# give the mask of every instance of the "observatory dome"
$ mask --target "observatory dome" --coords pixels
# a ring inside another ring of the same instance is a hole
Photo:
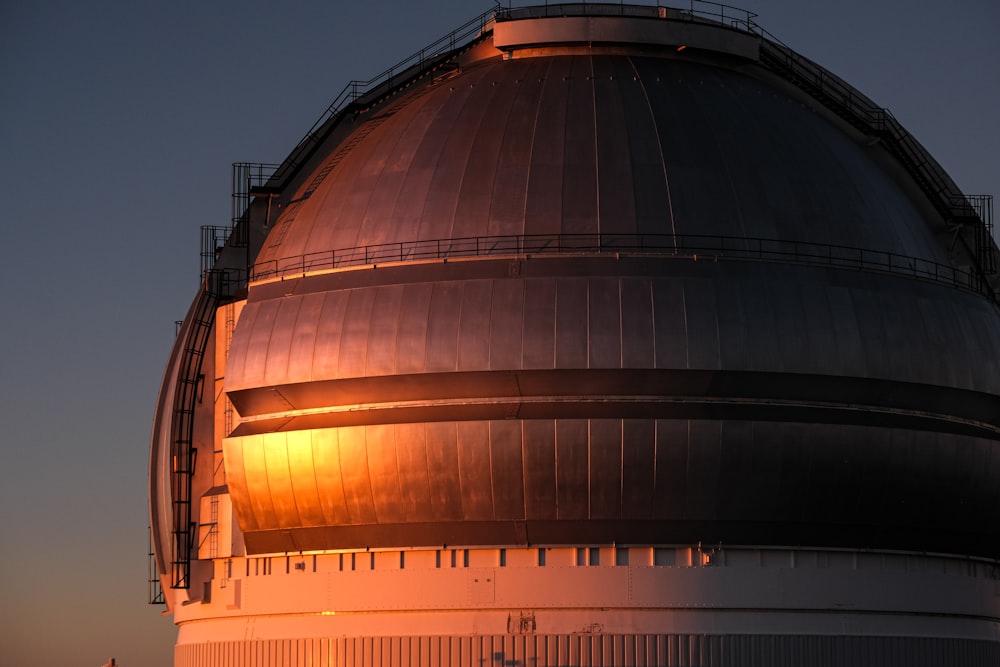
[[[378,664],[372,645],[485,656],[509,664],[546,653],[538,664],[648,664],[707,665],[724,653],[757,665],[773,644],[782,655],[842,656],[903,645],[907,664],[928,665],[933,650],[971,664],[989,664],[1000,652],[1000,616],[992,589],[1000,542],[1000,336],[995,251],[982,199],[968,198],[891,116],[842,80],[763,35],[748,13],[732,23],[663,7],[582,4],[499,10],[460,39],[335,104],[281,166],[243,191],[248,204],[210,270],[171,356],[157,413],[151,465],[154,533],[163,577],[170,562],[177,590],[199,577],[206,588],[177,607],[186,664],[199,664],[198,643],[249,641],[257,627],[275,647],[305,655],[287,621],[351,665]],[[202,405],[205,377],[215,380],[214,404]],[[588,663],[583,646],[611,657]]]
[[[251,550],[415,543],[555,543],[581,540],[645,542],[665,533],[677,541],[848,543],[859,528],[884,547],[928,549],[945,542],[992,553],[1000,533],[963,508],[995,504],[999,491],[975,480],[990,443],[975,438],[993,433],[1000,364],[1000,320],[993,305],[975,294],[911,279],[905,267],[948,265],[940,223],[870,140],[797,90],[733,54],[659,48],[541,48],[536,44],[524,54],[473,48],[457,66],[351,116],[340,148],[318,161],[274,221],[254,264],[257,278],[232,340],[224,387],[243,420],[226,443],[233,497]],[[344,465],[304,453],[364,453],[361,476],[336,483],[336,507],[320,490]],[[865,254],[900,265],[899,275],[863,273]],[[667,460],[699,460],[687,480],[659,467]],[[927,481],[957,490],[949,501],[927,494]],[[913,451],[912,468],[887,467],[903,451]],[[361,254],[363,269],[340,265]],[[279,450],[280,484],[270,471]],[[850,488],[851,502],[828,503]],[[403,457],[402,441],[421,443]]]

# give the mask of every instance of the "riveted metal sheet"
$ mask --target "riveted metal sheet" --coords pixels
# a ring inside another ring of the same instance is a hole
[[[616,278],[594,278],[588,281],[588,300],[586,314],[588,343],[588,368],[622,368],[622,316],[620,300],[620,281]]]
[[[621,368],[654,368],[654,338],[652,298],[650,281],[646,278],[623,277],[620,282],[621,318],[620,328],[621,332]]]
[[[459,347],[458,343],[464,291],[464,286],[457,282],[439,282],[433,284],[427,322],[426,361],[426,369],[430,372],[457,370]]]
[[[718,309],[715,301],[714,284],[706,280],[691,280],[684,283],[684,310],[683,315],[687,333],[687,368],[717,369],[721,367],[718,324]]]
[[[595,102],[592,78],[592,63],[589,58],[573,57],[565,103],[570,111],[567,115],[563,161],[563,179],[560,187],[562,199],[560,233],[568,234],[595,233],[599,231],[597,216],[599,209],[597,197],[598,187],[595,128]]]
[[[689,368],[687,345],[688,333],[685,310],[685,294],[682,285],[678,282],[654,279],[652,283],[652,301],[655,353],[655,364],[657,368]]]
[[[890,352],[882,319],[882,313],[879,301],[879,296],[870,290],[852,290],[852,305],[857,317],[858,335],[864,343],[863,355],[865,374],[875,377],[892,377],[889,366]]]
[[[599,519],[621,519],[623,449],[624,445],[621,420],[591,420],[589,424],[588,443],[588,474],[589,488],[588,517]]]
[[[458,442],[458,471],[457,480],[459,485],[457,497],[461,498],[464,520],[494,519],[494,493],[491,472],[491,459],[489,437],[489,424],[482,422],[466,422],[457,424]]]
[[[373,523],[378,520],[375,501],[373,497],[373,481],[370,474],[366,433],[365,427],[354,427],[337,430],[342,484],[351,523]]]
[[[259,386],[265,383],[266,367],[272,332],[277,318],[279,303],[271,303],[257,310],[249,309],[250,313],[243,313],[251,318],[248,322],[252,327],[249,333],[244,349],[244,364],[242,375],[238,376],[245,383],[251,386]]]
[[[405,521],[406,510],[401,497],[394,425],[388,424],[367,426],[364,430],[364,434],[371,491],[377,523],[399,523]]]
[[[274,527],[282,525],[300,525],[302,521],[297,504],[298,500],[292,486],[292,472],[289,465],[287,433],[268,433],[263,436],[263,446],[264,474],[268,490],[268,494],[274,509]]]
[[[523,320],[524,280],[509,280],[507,281],[493,281],[492,288],[491,308],[486,333],[488,337],[490,353],[489,368],[499,370],[519,367],[522,359],[522,342],[525,332],[522,327]]]
[[[367,339],[364,372],[366,376],[391,374],[395,371],[399,323],[405,288],[401,285],[393,285],[380,287],[376,292],[370,322],[370,328],[366,333]]]
[[[290,348],[287,354],[287,377],[277,383],[292,382],[307,382],[312,379],[313,371],[314,354],[318,339],[321,335],[320,326],[320,320],[326,298],[323,293],[312,293],[301,296],[298,310],[292,328],[292,337],[289,343]]]
[[[248,478],[244,461],[243,451],[248,440],[244,438],[239,440],[226,440],[223,444],[223,450],[226,463],[227,474],[232,476],[226,480],[232,496],[243,501],[234,503],[233,509],[239,525],[243,529],[249,531],[259,530],[261,527],[253,510],[250,498],[250,490],[247,482]]]
[[[280,524],[278,515],[268,482],[265,449],[264,436],[252,436],[241,440],[244,479],[243,480],[247,493],[247,502],[233,504],[242,506],[245,511],[249,510],[253,515],[259,528],[265,530],[277,528]],[[238,492],[238,486],[231,489],[231,493]]]
[[[349,291],[334,291],[323,293],[324,301],[315,326],[317,333],[311,364],[307,367],[313,378],[336,377],[340,366],[341,348],[345,318],[350,295]],[[302,368],[299,374],[306,372],[306,368]]]
[[[675,519],[685,516],[688,510],[686,506],[687,478],[686,472],[691,448],[688,438],[689,423],[685,421],[657,420],[655,431],[656,444],[654,468],[655,472],[653,506],[653,516],[657,519]]]
[[[506,116],[503,120],[503,138],[498,150],[491,196],[488,208],[490,217],[487,229],[490,235],[524,234],[525,221],[525,203],[528,190],[527,181],[531,170],[525,167],[530,164],[532,151],[536,143],[539,100],[548,75],[549,63],[543,59],[530,59],[520,65],[518,75],[510,92],[511,102]]]
[[[588,424],[586,420],[558,420],[556,424],[556,498],[557,518],[561,520],[586,519],[589,511],[589,466],[587,454]]]
[[[439,143],[442,147],[427,189],[424,195],[423,213],[419,230],[421,238],[448,238],[455,237],[456,212],[475,138],[480,130],[482,120],[493,99],[495,91],[491,84],[489,67],[470,68],[466,76],[449,84],[449,89],[464,89],[462,94],[451,105],[456,111],[456,115],[446,114],[438,117],[428,132],[426,143]]]
[[[621,471],[621,515],[640,519],[651,519],[655,494],[656,452],[655,423],[649,420],[622,420],[621,445],[622,456]]]
[[[531,368],[550,369],[555,367],[556,303],[557,284],[545,279],[525,279],[524,285],[522,353],[521,368]]]
[[[428,457],[427,430],[423,424],[396,424],[394,428],[400,492],[400,502],[405,515],[402,521],[417,522],[429,522],[437,518],[432,501]]]
[[[745,282],[741,281],[739,287],[739,295],[746,318],[743,322],[734,323],[738,328],[729,331],[725,342],[733,342],[747,355],[743,358],[748,360],[752,368],[773,368],[783,363],[783,332],[777,328],[778,311],[784,310],[784,303],[776,308],[771,289],[779,287],[769,281],[751,279]],[[719,304],[717,310],[722,318],[726,305]],[[748,361],[734,360],[738,367],[744,366]],[[744,340],[740,342],[739,337],[742,331]]]
[[[699,519],[715,520],[720,518],[719,505],[726,492],[720,485],[719,478],[721,463],[723,458],[722,423],[699,421],[689,423],[688,442],[697,445],[688,447],[687,456],[687,468],[685,472],[686,508],[687,516]]]
[[[556,443],[555,422],[548,420],[527,420],[522,422],[524,463],[523,467],[524,483],[524,499],[525,507],[524,518],[550,520],[557,518],[556,454]]]
[[[430,327],[429,314],[434,285],[429,283],[404,285],[400,308],[398,330],[395,341],[389,340],[385,343],[394,347],[394,372],[400,374],[421,372],[430,367],[426,357]]]
[[[457,433],[457,423],[429,423],[425,427],[427,435],[427,464],[429,472],[430,500],[434,515],[443,521],[458,521],[464,517],[464,505],[462,479],[457,473],[460,465],[459,450],[459,439]]]
[[[263,384],[276,384],[286,381],[289,375],[290,365],[289,359],[292,347],[292,340],[296,333],[297,329],[296,323],[301,305],[302,299],[294,296],[289,296],[278,303],[273,326],[270,333],[264,370]]]
[[[488,368],[490,356],[490,340],[489,333],[491,324],[492,285],[489,281],[465,281],[463,287],[458,336],[458,370]]]
[[[593,58],[593,78],[595,117],[596,161],[598,166],[597,191],[598,230],[602,233],[634,233],[636,229],[636,212],[634,188],[629,186],[634,182],[630,155],[631,145],[629,140],[630,110],[625,108],[621,88],[629,86],[637,86],[632,77],[631,65],[627,59],[605,56]]]
[[[537,118],[535,125],[535,137],[544,137],[544,141],[534,141],[527,169],[527,189],[524,210],[524,234],[557,234],[561,232],[561,222],[563,215],[563,166],[564,154],[567,148],[566,124],[569,111],[567,101],[573,58],[555,58],[548,61],[549,66],[539,98]]]
[[[364,376],[366,361],[369,342],[371,342],[372,318],[377,294],[375,290],[359,290],[350,290],[341,332],[338,368],[337,372],[340,377]]]
[[[588,353],[587,338],[587,330],[580,325],[587,320],[587,280],[576,278],[556,278],[556,313],[555,346],[556,368],[579,368],[586,367]]]
[[[747,310],[754,309],[750,304],[745,304],[744,292],[756,294],[763,288],[759,281],[749,277],[746,281],[719,281],[716,285],[716,302],[718,307],[721,365],[725,368],[767,368],[766,364],[760,364],[760,360],[755,354],[759,351],[751,345],[749,339]],[[754,318],[758,317],[759,311],[753,311]]]
[[[491,479],[494,513],[495,519],[520,520],[525,518],[524,445],[520,420],[491,421],[489,425]]]
[[[458,188],[453,227],[451,236],[459,238],[479,235],[491,225],[489,217],[500,154],[505,134],[500,130],[506,126],[519,84],[516,79],[505,77],[498,80],[492,76],[487,76],[478,84],[485,89],[477,94],[487,103],[480,116],[468,119],[474,129],[469,152]]]
[[[234,387],[241,386],[248,386],[243,377],[250,337],[243,334],[255,319],[255,313],[262,306],[248,303],[241,309],[239,319],[242,324],[240,328],[241,335],[237,336],[235,332],[229,346],[229,350],[226,359],[225,377],[230,386]]]
[[[285,434],[287,447],[287,459],[292,497],[302,526],[320,526],[327,525],[321,495],[328,492],[337,493],[334,489],[325,486],[321,489],[318,485],[316,471],[318,467],[313,456],[313,445],[315,433],[298,431]]]
[[[418,232],[425,238],[444,238],[450,234],[450,230],[432,226],[435,220],[434,211],[425,209],[429,202],[428,196],[446,144],[448,129],[454,125],[467,97],[473,90],[468,86],[453,87],[449,84],[447,93],[424,97],[419,113],[409,122],[407,136],[403,138],[408,148],[414,143],[413,154],[403,174],[403,182],[392,213],[385,218],[406,229]]]
[[[351,522],[351,516],[346,497],[344,479],[341,469],[341,462],[338,431],[326,429],[310,432],[314,477],[317,486],[325,525],[335,525]]]

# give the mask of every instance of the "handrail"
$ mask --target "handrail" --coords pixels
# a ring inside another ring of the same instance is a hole
[[[836,75],[797,53],[757,26],[761,38],[760,53],[761,63],[813,97],[822,104],[858,129],[882,142],[885,147],[903,166],[945,221],[960,229],[968,225],[975,231],[971,251],[974,257],[977,271],[983,275],[997,273],[996,246],[992,237],[992,220],[982,205],[990,197],[963,194],[941,166],[927,151],[894,117],[888,109],[879,106]]]
[[[476,36],[485,32],[487,26],[493,19],[495,9],[491,8],[380,73],[367,80],[353,80],[347,83],[322,114],[314,123],[285,160],[272,175],[272,180],[279,183],[299,165],[301,156],[308,153],[312,145],[318,143],[320,131],[329,120],[345,112],[358,100],[381,88],[389,91],[396,85],[438,64],[457,49],[466,46]]]
[[[974,235],[970,252],[977,274],[975,291],[991,295],[986,274],[996,273],[996,246],[992,238],[992,220],[981,205],[988,197],[967,196],[961,193],[943,169],[885,108],[880,107],[837,76],[794,51],[756,23],[757,14],[733,6],[707,0],[688,0],[687,9],[617,3],[568,3],[510,9],[497,6],[486,11],[400,62],[366,81],[354,80],[347,84],[271,177],[268,186],[281,187],[288,176],[322,139],[321,132],[330,120],[344,115],[361,99],[391,92],[394,86],[425,74],[452,56],[457,49],[470,47],[473,35],[484,35],[490,22],[537,17],[573,15],[594,16],[611,15],[644,16],[677,20],[707,20],[760,37],[760,63],[801,89],[863,132],[883,142],[887,150],[896,157],[946,221],[961,229],[971,227]]]
[[[506,235],[450,238],[376,244],[306,254],[255,263],[250,276],[250,284],[299,277],[314,272],[361,266],[406,262],[503,255],[529,256],[533,255],[576,254],[634,255],[719,260],[755,260],[826,266],[884,273],[926,280],[970,291],[993,298],[981,275],[938,262],[891,252],[842,245],[768,238],[689,234],[601,234]]]
[[[687,9],[668,7],[657,5],[639,5],[619,3],[561,3],[512,8],[496,8],[496,22],[536,18],[547,18],[573,16],[597,17],[602,16],[623,16],[645,18],[656,18],[705,19],[756,34],[754,20],[759,14],[737,7],[708,0],[689,0]]]

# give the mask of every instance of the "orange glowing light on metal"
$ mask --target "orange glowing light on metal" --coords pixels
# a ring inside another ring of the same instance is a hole
[[[679,52],[680,52],[686,49],[687,48],[686,45],[681,45],[677,47],[676,51]]]

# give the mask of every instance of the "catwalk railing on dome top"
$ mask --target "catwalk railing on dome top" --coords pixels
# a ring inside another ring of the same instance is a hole
[[[756,25],[754,21],[758,14],[738,7],[706,0],[688,0],[686,6],[670,7],[658,5],[639,5],[619,3],[558,3],[512,8],[499,7],[495,11],[496,21],[573,16],[619,16],[649,18],[677,18],[689,20],[704,19],[746,31],[753,32]]]
[[[469,47],[489,32],[490,24],[495,21],[564,16],[628,16],[685,21],[707,21],[760,37],[760,62],[878,142],[901,163],[941,215],[962,237],[974,259],[975,291],[992,294],[987,276],[997,274],[996,245],[992,236],[992,196],[965,196],[929,154],[895,119],[887,109],[880,107],[835,75],[792,50],[756,23],[757,14],[730,5],[702,0],[689,0],[676,8],[618,3],[561,3],[512,8],[500,3],[395,65],[366,81],[354,80],[347,84],[282,164],[267,177],[267,183],[254,188],[259,192],[281,191],[293,173],[322,141],[331,128],[330,121],[362,109],[356,103],[363,101],[373,102],[446,65],[455,54]]]
[[[256,263],[251,271],[250,282],[295,278],[313,272],[377,264],[504,255],[599,254],[610,255],[637,255],[702,260],[755,260],[826,266],[884,273],[931,281],[993,297],[981,275],[941,263],[896,253],[841,245],[764,238],[681,234],[557,234],[553,235],[521,235],[469,237],[375,244],[313,253]]]
[[[283,163],[275,170],[270,183],[278,187],[303,163],[324,138],[328,122],[356,109],[358,102],[364,98],[374,101],[408,83],[428,75],[444,65],[456,52],[468,48],[487,32],[487,26],[493,21],[496,8],[494,7],[469,20],[464,24],[392,66],[367,80],[353,80],[347,83],[292,151]]]
[[[760,55],[762,64],[775,71],[812,96],[843,119],[881,143],[900,162],[945,220],[956,228],[974,230],[971,251],[975,254],[979,270],[986,274],[997,273],[996,247],[992,238],[992,219],[988,212],[991,196],[967,196],[960,192],[941,167],[887,109],[878,106],[838,77],[774,40],[762,39]]]

